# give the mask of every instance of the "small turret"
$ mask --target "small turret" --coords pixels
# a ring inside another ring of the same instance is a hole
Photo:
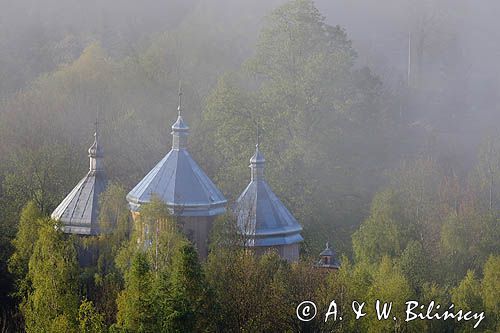
[[[89,170],[92,172],[101,172],[104,170],[103,167],[103,154],[102,149],[99,143],[98,142],[98,123],[97,118],[95,124],[94,142],[88,151],[88,155],[90,160],[90,166]]]
[[[250,161],[251,175],[251,179],[252,181],[256,181],[262,179],[264,179],[264,175],[265,159],[264,157],[259,150],[259,144],[257,144],[255,154],[251,157]]]
[[[257,140],[256,151],[250,160],[251,180],[246,188],[237,200],[234,212],[236,216],[238,225],[239,232],[245,239],[245,246],[254,250],[258,254],[264,253],[268,250],[277,250],[280,256],[285,259],[291,261],[297,261],[299,258],[299,245],[303,240],[301,234],[302,228],[291,213],[273,192],[264,177],[265,158],[259,149],[259,140]]]
[[[177,150],[181,149],[185,149],[187,145],[187,138],[189,134],[189,127],[185,123],[182,117],[182,91],[180,87],[179,89],[178,115],[176,122],[171,126],[172,130],[171,134],[173,135],[172,148],[173,149]]]
[[[320,253],[320,259],[316,265],[316,267],[324,268],[337,269],[340,267],[340,263],[337,258],[335,252],[330,247],[328,242],[327,241],[325,249]]]
[[[50,216],[54,219],[62,222],[62,230],[66,233],[82,235],[96,235],[100,233],[98,220],[99,202],[99,195],[106,190],[107,182],[103,164],[103,152],[99,143],[98,136],[98,123],[96,119],[95,125],[94,140],[92,145],[88,150],[89,161],[90,161],[89,171],[85,177],[78,183],[53,212]]]

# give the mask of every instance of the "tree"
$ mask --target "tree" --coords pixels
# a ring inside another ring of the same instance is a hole
[[[28,276],[32,284],[32,290],[21,306],[25,320],[27,332],[44,332],[48,331],[61,332],[63,327],[67,331],[72,331],[76,329],[78,306],[78,267],[75,247],[53,222],[40,228],[38,239],[35,244],[29,263],[29,271]]]
[[[481,295],[481,285],[480,280],[476,279],[475,275],[473,271],[469,270],[463,279],[458,286],[451,291],[451,299],[456,308],[461,309],[465,311],[477,311],[483,308],[483,303]],[[473,332],[472,326],[475,324],[468,322],[461,324],[461,331],[466,332]]]
[[[400,161],[400,165],[390,176],[391,188],[395,191],[402,208],[402,212],[405,217],[408,224],[406,228],[422,245],[425,251],[437,256],[439,251],[438,247],[440,226],[436,221],[440,216],[438,214],[442,208],[444,200],[439,196],[440,192],[440,187],[444,177],[438,165],[431,157],[418,158]],[[443,191],[448,195],[455,194],[455,189],[451,186]],[[449,207],[445,207],[446,211],[450,210]],[[454,207],[453,211],[457,211]]]
[[[227,212],[227,214],[217,217],[213,224],[210,236],[210,248],[212,251],[216,251],[219,249],[226,249],[230,250],[237,251],[244,246],[244,236],[240,234],[238,226],[236,219],[233,214]]]
[[[410,241],[407,246],[398,259],[398,266],[406,278],[413,292],[420,295],[425,282],[431,280],[430,272],[432,263],[428,260],[428,256],[425,252],[420,242],[416,241]]]
[[[170,214],[166,205],[155,196],[149,204],[141,206],[140,214],[135,220],[133,232],[129,240],[124,241],[116,259],[116,263],[120,270],[125,276],[125,289],[119,294],[117,302],[118,308],[116,329],[151,332],[177,329],[177,325],[181,325],[175,318],[176,314],[182,317],[183,306],[195,306],[183,299],[184,295],[197,287],[193,283],[196,278],[196,271],[201,269],[196,256],[196,265],[191,257],[186,258],[181,255],[179,251],[189,244],[179,231],[174,219]],[[191,272],[188,266],[192,264],[196,266]],[[183,280],[183,274],[187,274],[188,281]],[[176,278],[174,283],[172,279],[176,273]],[[179,255],[186,260],[179,259]],[[197,312],[195,316],[201,316]]]
[[[9,270],[14,276],[16,280],[17,294],[21,297],[26,296],[30,288],[28,277],[29,266],[29,262],[33,252],[35,244],[38,238],[38,233],[41,226],[47,224],[47,220],[42,220],[42,214],[35,203],[34,201],[29,201],[22,210],[20,217],[18,229],[15,239],[12,241],[14,248],[14,252],[9,260]]]
[[[393,131],[381,129],[392,125],[384,115],[386,109],[382,102],[381,82],[367,68],[359,69],[354,67],[356,54],[344,30],[327,24],[311,0],[295,0],[280,6],[267,17],[258,39],[255,56],[249,59],[238,72],[223,77],[209,96],[194,151],[225,193],[239,193],[248,179],[247,162],[253,151],[258,126],[262,132],[261,148],[268,162],[266,176],[275,191],[305,227],[304,233],[319,241],[307,245],[306,250],[319,252],[328,234],[339,235],[338,229],[348,230],[362,215],[359,205],[365,205],[371,192],[379,182],[374,170],[379,170],[388,161],[389,134]],[[348,239],[333,239],[344,248],[348,248]]]
[[[91,293],[89,296],[93,301],[97,310],[105,315],[105,322],[108,324],[115,322],[117,309],[116,299],[124,284],[122,271],[117,267],[116,258],[122,249],[128,248],[132,232],[132,223],[128,206],[125,199],[126,193],[125,189],[120,185],[112,183],[108,185],[107,190],[100,196],[100,203],[99,218],[101,234],[94,240],[99,254],[96,267],[85,268],[90,270],[89,274],[92,281]]]
[[[268,281],[260,278],[257,258],[252,254],[241,249],[231,250],[224,248],[212,250],[208,257],[206,266],[207,278],[208,283],[212,289],[218,305],[218,310],[215,317],[218,331],[227,331],[231,332],[244,331],[254,331],[260,328],[255,326],[255,322],[263,308],[264,297],[262,293],[265,288]]]
[[[444,266],[449,268],[446,278],[454,282],[458,281],[469,270],[480,270],[490,255],[499,252],[499,242],[500,230],[496,216],[487,210],[485,213],[476,208],[472,208],[459,215],[452,214],[443,222],[441,230],[441,237],[442,261]]]
[[[393,190],[387,190],[376,194],[373,200],[370,215],[352,236],[353,248],[357,261],[366,261],[370,263],[376,263],[384,256],[394,257],[400,255],[405,248],[411,234],[411,227],[403,211],[403,207],[398,195]]]
[[[413,323],[407,326],[404,322],[405,314],[404,310],[406,301],[412,299],[413,294],[409,284],[406,279],[389,257],[385,256],[382,259],[373,276],[373,282],[368,291],[367,298],[368,304],[376,305],[376,300],[380,300],[382,309],[384,301],[387,303],[392,302],[392,308],[391,315],[396,317],[398,320],[390,320],[393,318],[388,318],[388,320],[378,320],[374,311],[367,314],[367,320],[363,322],[364,327],[367,332],[376,332],[387,331],[402,332],[408,330],[408,326],[412,327],[412,331],[419,332],[418,324]],[[417,329],[413,326],[417,324]]]
[[[96,311],[92,302],[85,299],[81,302],[78,313],[79,327],[81,333],[101,333],[105,332],[104,320],[104,316]]]
[[[500,256],[496,255],[491,255],[484,265],[483,272],[484,277],[481,283],[481,290],[485,309],[489,316],[487,317],[494,318],[490,321],[493,323],[492,328],[498,329],[500,322]]]
[[[154,331],[154,307],[152,299],[152,282],[153,276],[146,255],[142,252],[138,251],[133,257],[130,269],[125,276],[125,289],[119,295],[117,301],[118,308],[117,319],[117,327],[126,330],[137,332],[150,332]]]
[[[151,269],[156,272],[164,270],[171,265],[174,254],[180,244],[186,240],[180,232],[181,227],[178,223],[177,218],[171,214],[166,204],[159,198],[154,195],[150,203],[141,206],[140,214],[136,220],[136,236],[143,245],[151,265]],[[133,243],[138,239],[133,237]]]
[[[30,200],[34,202],[42,213],[49,215],[61,200],[64,193],[73,186],[77,180],[78,174],[75,170],[83,170],[84,160],[76,160],[76,154],[73,147],[63,144],[52,143],[48,140],[40,140],[45,143],[41,146],[39,142],[25,142],[23,143],[31,148],[27,149],[20,142],[18,147],[13,147],[12,156],[7,159],[8,167],[4,182],[5,200],[8,200],[14,210],[21,208],[23,204]],[[27,138],[19,140],[32,140],[36,141],[33,136],[28,136]]]
[[[498,208],[498,196],[497,192],[499,191],[498,184],[500,180],[500,148],[498,144],[498,134],[496,137],[489,135],[480,147],[478,161],[475,172],[475,177],[479,186],[479,191],[481,195],[481,204],[489,210],[492,210]]]
[[[451,303],[451,296],[449,290],[447,286],[443,284],[439,285],[435,283],[430,283],[426,282],[421,286],[421,290],[419,298],[418,298],[421,304],[430,304],[431,300],[438,304],[442,307],[446,305]],[[423,323],[424,328],[423,329],[427,332],[440,332],[449,331],[453,329],[454,323],[449,321],[440,321],[430,320]]]
[[[165,331],[172,332],[197,332],[201,330],[210,330],[209,324],[211,323],[209,309],[208,287],[198,260],[198,255],[193,245],[187,243],[180,246],[173,258],[172,267],[172,271],[170,277],[169,300],[167,302],[168,311],[163,318],[162,327]]]

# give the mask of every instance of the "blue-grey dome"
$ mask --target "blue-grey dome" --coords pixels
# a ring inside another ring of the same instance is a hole
[[[138,211],[141,204],[148,203],[151,201],[151,197],[155,195],[168,205],[173,214],[184,216],[211,216],[225,213],[227,200],[203,171],[192,158],[186,149],[173,149],[127,194],[127,199],[133,211]]]
[[[237,200],[235,207],[235,213],[240,233],[247,237],[247,246],[269,246],[286,245],[300,242],[304,240],[300,234],[302,228],[295,218],[280,200],[273,192],[267,182],[265,181],[263,172],[265,160],[257,145],[256,151],[251,160],[252,177],[251,181]]]
[[[220,191],[194,160],[186,149],[187,139],[189,128],[182,118],[179,107],[179,115],[172,127],[173,142],[171,151],[127,194],[127,200],[132,211],[138,211],[141,205],[151,201],[152,196],[156,196],[166,203],[173,214],[180,216],[213,216],[225,213],[227,200]]]
[[[102,158],[102,151],[98,143],[96,130],[94,144],[89,148],[90,169],[86,176],[81,180],[56,208],[51,215],[53,219],[62,222],[62,228],[65,233],[88,235],[96,235],[100,233],[98,220],[99,204],[99,197],[101,193],[105,191],[107,184],[106,176],[103,169]]]

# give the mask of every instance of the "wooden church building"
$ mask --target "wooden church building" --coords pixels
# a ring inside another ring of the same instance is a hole
[[[226,212],[227,200],[221,192],[190,155],[187,146],[189,128],[182,117],[182,95],[180,91],[177,121],[171,126],[172,148],[126,196],[134,220],[139,223],[141,206],[150,203],[154,196],[164,202],[181,227],[185,235],[196,247],[201,259],[205,259],[208,254],[209,237],[213,221],[216,217]],[[270,249],[277,250],[281,257],[289,261],[297,261],[299,257],[299,246],[303,239],[301,235],[302,228],[295,218],[274,193],[265,179],[264,172],[265,160],[257,145],[255,153],[250,160],[251,181],[236,201],[233,211],[237,221],[238,231],[245,240],[245,247],[251,249],[258,255]],[[103,153],[98,141],[97,121],[94,144],[89,148],[90,169],[86,176],[82,179],[53,212],[51,216],[62,223],[62,229],[65,233],[81,235],[98,235],[100,231],[98,222],[99,196],[106,188],[107,182],[103,166]],[[152,239],[151,230],[147,230],[147,226],[141,226],[144,239]]]
[[[227,201],[221,192],[193,159],[187,149],[187,142],[190,129],[182,118],[181,91],[179,97],[178,116],[176,121],[172,126],[172,148],[165,156],[127,195],[127,200],[135,220],[139,216],[141,205],[149,203],[154,195],[167,205],[171,214],[176,217],[177,221],[181,226],[186,236],[197,248],[200,258],[205,259],[208,254],[208,244],[211,227],[215,217],[225,213]]]

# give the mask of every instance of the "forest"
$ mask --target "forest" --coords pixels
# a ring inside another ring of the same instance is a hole
[[[477,5],[465,0],[385,0],[381,1],[319,0],[166,0],[81,2],[56,0],[0,2],[0,242],[0,332],[460,332],[498,332],[500,328],[500,69],[499,3],[490,0]],[[143,206],[139,221],[133,221],[125,195],[171,149],[171,125],[176,120],[179,81],[183,90],[183,116],[190,127],[189,152],[228,199],[228,213],[217,218],[210,236],[210,252],[206,261],[198,258],[197,252],[161,199]],[[266,179],[303,228],[299,262],[289,263],[271,251],[258,257],[242,246],[231,207],[250,179],[249,160],[255,150],[258,130],[259,148],[266,157]],[[93,142],[94,124],[97,115],[108,185],[99,200],[100,236],[84,237],[65,234],[50,215],[88,170],[87,150]],[[405,302],[411,300],[484,313],[484,320],[475,328],[475,321],[439,320],[405,321]],[[358,320],[350,310],[353,300],[374,304],[378,300],[393,303],[394,320],[379,320],[373,311]],[[138,246],[137,222],[154,227],[159,220],[166,226],[148,249]],[[339,270],[318,269],[315,264],[328,241],[341,263]],[[319,315],[309,322],[297,319],[296,307],[304,300],[315,301]],[[332,300],[337,302],[344,320],[323,320]],[[79,264],[80,249],[94,251],[93,265]]]

